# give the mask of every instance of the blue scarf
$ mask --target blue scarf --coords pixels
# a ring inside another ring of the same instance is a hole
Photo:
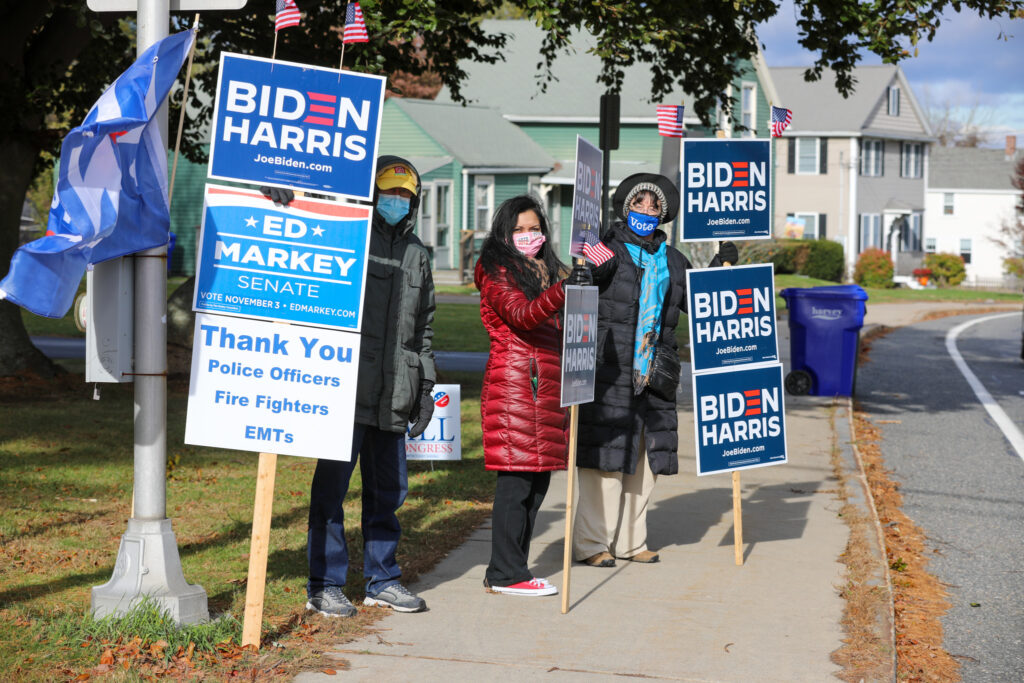
[[[639,308],[635,336],[633,367],[634,393],[639,395],[647,384],[655,349],[660,333],[663,303],[669,287],[670,276],[667,261],[666,243],[664,241],[652,255],[638,245],[627,243],[625,245],[635,264],[642,272]]]

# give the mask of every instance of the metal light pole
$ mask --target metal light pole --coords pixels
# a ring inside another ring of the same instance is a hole
[[[175,537],[166,514],[166,369],[166,246],[134,254],[134,378],[135,392],[134,415],[134,495],[133,514],[122,537],[112,577],[107,583],[92,589],[92,610],[95,617],[126,613],[146,598],[152,601],[183,625],[208,620],[207,594],[201,586],[186,583],[183,573]],[[169,0],[137,0],[137,54],[168,35],[170,12]],[[167,108],[165,102],[157,113],[162,139],[167,139]],[[90,0],[90,7],[95,10],[103,1]],[[120,9],[114,5],[102,9]]]

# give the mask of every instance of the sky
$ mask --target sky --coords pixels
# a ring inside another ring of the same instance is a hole
[[[932,42],[919,42],[919,56],[905,59],[899,63],[922,107],[943,107],[946,103],[962,112],[976,106],[992,132],[987,146],[1003,147],[1006,135],[1018,134],[1018,148],[1024,147],[1024,19],[984,19],[966,10],[960,13],[948,9]],[[814,57],[799,45],[794,8],[791,0],[783,0],[779,11],[773,19],[759,27],[758,33],[768,66],[810,66]],[[860,64],[877,65],[882,63],[879,57],[867,52]]]

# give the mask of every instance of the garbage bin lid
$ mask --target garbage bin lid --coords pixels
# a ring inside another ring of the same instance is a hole
[[[854,284],[846,285],[824,286],[804,288],[786,288],[780,291],[780,295],[787,299],[807,297],[833,299],[841,299],[865,301],[869,298],[867,293],[861,286]]]

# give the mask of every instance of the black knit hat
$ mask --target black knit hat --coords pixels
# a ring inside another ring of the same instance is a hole
[[[613,211],[624,221],[629,210],[629,204],[637,194],[643,191],[650,191],[658,197],[662,210],[660,217],[661,224],[672,221],[678,213],[680,197],[677,188],[667,177],[658,174],[644,173],[637,173],[629,176],[621,181],[613,195],[612,204]]]

